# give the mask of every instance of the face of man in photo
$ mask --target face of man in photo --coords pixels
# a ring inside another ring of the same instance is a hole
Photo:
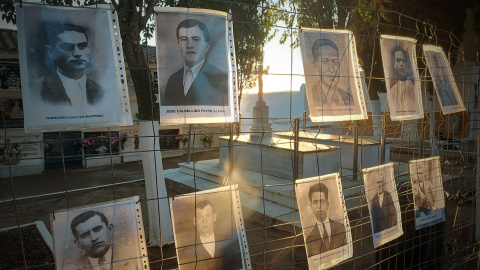
[[[378,189],[378,193],[379,195],[383,194],[385,187],[385,185],[384,180],[385,180],[383,175],[379,175],[377,181]]]
[[[107,228],[107,225],[101,220],[100,216],[96,215],[86,221],[77,225],[75,229],[76,230],[77,238],[75,241],[78,247],[83,249],[88,257],[95,258],[100,258],[106,254],[109,249],[111,245],[111,235],[113,226],[111,223]]]
[[[211,236],[214,232],[214,222],[215,224],[217,218],[217,214],[213,212],[213,210],[211,206],[210,205],[206,205],[203,209],[197,208],[196,211],[196,223],[194,218],[194,222],[196,225],[197,230],[200,236],[205,237]]]
[[[394,66],[397,76],[399,80],[405,80],[406,78],[406,61],[405,54],[401,51],[396,51],[395,53]]]
[[[53,48],[51,46],[49,55],[54,61],[54,63],[62,74],[69,78],[78,79],[82,77],[90,62],[90,50],[88,46],[87,38],[84,33],[73,31],[67,31],[57,35],[57,41]]]
[[[330,87],[334,88],[337,86],[340,74],[338,54],[336,50],[330,46],[321,46],[317,51],[317,61],[314,61],[314,65],[319,75],[322,75],[322,83],[326,88]]]
[[[205,41],[204,35],[202,30],[197,26],[187,28],[180,28],[178,32],[178,42],[180,49],[182,55],[185,61],[186,66],[190,68],[194,66],[200,62],[205,58],[209,48],[210,43]]]
[[[328,212],[329,204],[326,199],[326,196],[324,192],[320,192],[316,191],[312,193],[311,197],[310,206],[316,217],[318,222],[324,222],[328,216]]]

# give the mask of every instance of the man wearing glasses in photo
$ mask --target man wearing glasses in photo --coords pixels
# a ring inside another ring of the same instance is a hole
[[[313,62],[314,66],[317,72],[320,77],[320,81],[313,86],[313,100],[319,104],[329,106],[354,106],[355,103],[349,89],[345,90],[338,87],[340,76],[340,70],[339,51],[337,45],[329,39],[317,39],[312,46]]]

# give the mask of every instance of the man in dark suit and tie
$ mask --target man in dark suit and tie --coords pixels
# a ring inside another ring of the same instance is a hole
[[[210,47],[210,37],[209,32],[205,24],[195,19],[186,19],[177,26],[176,35],[180,51],[184,59],[184,66],[174,74],[169,77],[161,104],[165,106],[199,105],[218,106],[228,106],[228,75],[212,65],[206,59],[206,55]]]
[[[314,256],[327,251],[342,247],[347,244],[346,241],[346,232],[343,220],[333,220],[328,217],[329,202],[327,197],[329,196],[327,187],[322,183],[319,182],[310,187],[309,191],[310,207],[315,215],[316,219],[316,222],[312,229],[308,234],[306,242],[307,252],[308,257]]]
[[[193,221],[196,228],[196,233],[191,235],[195,237],[195,244],[181,249],[181,256],[180,261],[181,269],[195,269],[199,270],[220,269],[229,269],[234,270],[243,268],[242,260],[239,241],[234,220],[233,219],[231,225],[222,229],[227,232],[223,234],[216,230],[217,214],[211,202],[207,200],[203,200],[196,203],[196,212]],[[220,217],[230,219],[232,217]]]
[[[384,175],[380,174],[377,179],[378,189],[378,193],[373,197],[371,207],[371,217],[373,225],[373,234],[377,233],[389,228],[397,225],[397,214],[393,200],[391,195],[385,188],[385,179]]]

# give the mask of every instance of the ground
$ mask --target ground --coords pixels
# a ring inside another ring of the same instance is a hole
[[[411,189],[405,184],[398,185],[405,235],[375,250],[372,242],[370,220],[365,200],[361,200],[357,208],[349,210],[349,217],[352,230],[354,257],[334,269],[365,269],[369,268],[388,269],[417,269],[457,268],[472,269],[476,267],[474,236],[474,203],[471,197],[474,193],[473,168],[468,164],[462,164],[463,167],[445,166],[442,171],[460,176],[456,181],[445,182],[445,189],[450,195],[446,203],[446,211],[447,221],[415,232]],[[50,229],[50,219],[49,215],[52,211],[112,200],[136,195],[145,198],[145,186],[143,180],[143,170],[141,162],[131,162],[123,164],[90,168],[79,168],[45,172],[37,175],[0,179],[0,228],[8,227],[40,220]],[[276,226],[246,219],[245,224],[250,254],[253,269],[304,269],[308,268],[301,230],[291,231],[281,230],[282,226]],[[170,243],[162,248],[153,246],[148,248],[151,269],[172,269],[177,267],[174,245]],[[164,169],[179,167],[177,163],[186,161],[186,156],[163,159]],[[218,158],[218,151],[196,153],[192,158],[198,160]],[[392,153],[392,160],[407,161],[413,157],[408,153]],[[142,206],[145,228],[148,232],[148,219],[146,202],[142,200]],[[176,195],[169,190],[169,196]],[[120,183],[138,180],[125,184]],[[37,197],[41,194],[49,195]]]

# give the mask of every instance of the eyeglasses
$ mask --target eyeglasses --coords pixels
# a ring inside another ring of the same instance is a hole
[[[58,46],[61,49],[65,51],[74,51],[76,46],[79,50],[84,50],[88,47],[88,43],[86,42],[82,42],[77,44],[69,43],[59,43]]]
[[[339,65],[339,61],[338,59],[334,59],[322,58],[321,60],[322,64],[326,65],[330,65],[330,63],[334,65],[333,66],[337,67]]]

